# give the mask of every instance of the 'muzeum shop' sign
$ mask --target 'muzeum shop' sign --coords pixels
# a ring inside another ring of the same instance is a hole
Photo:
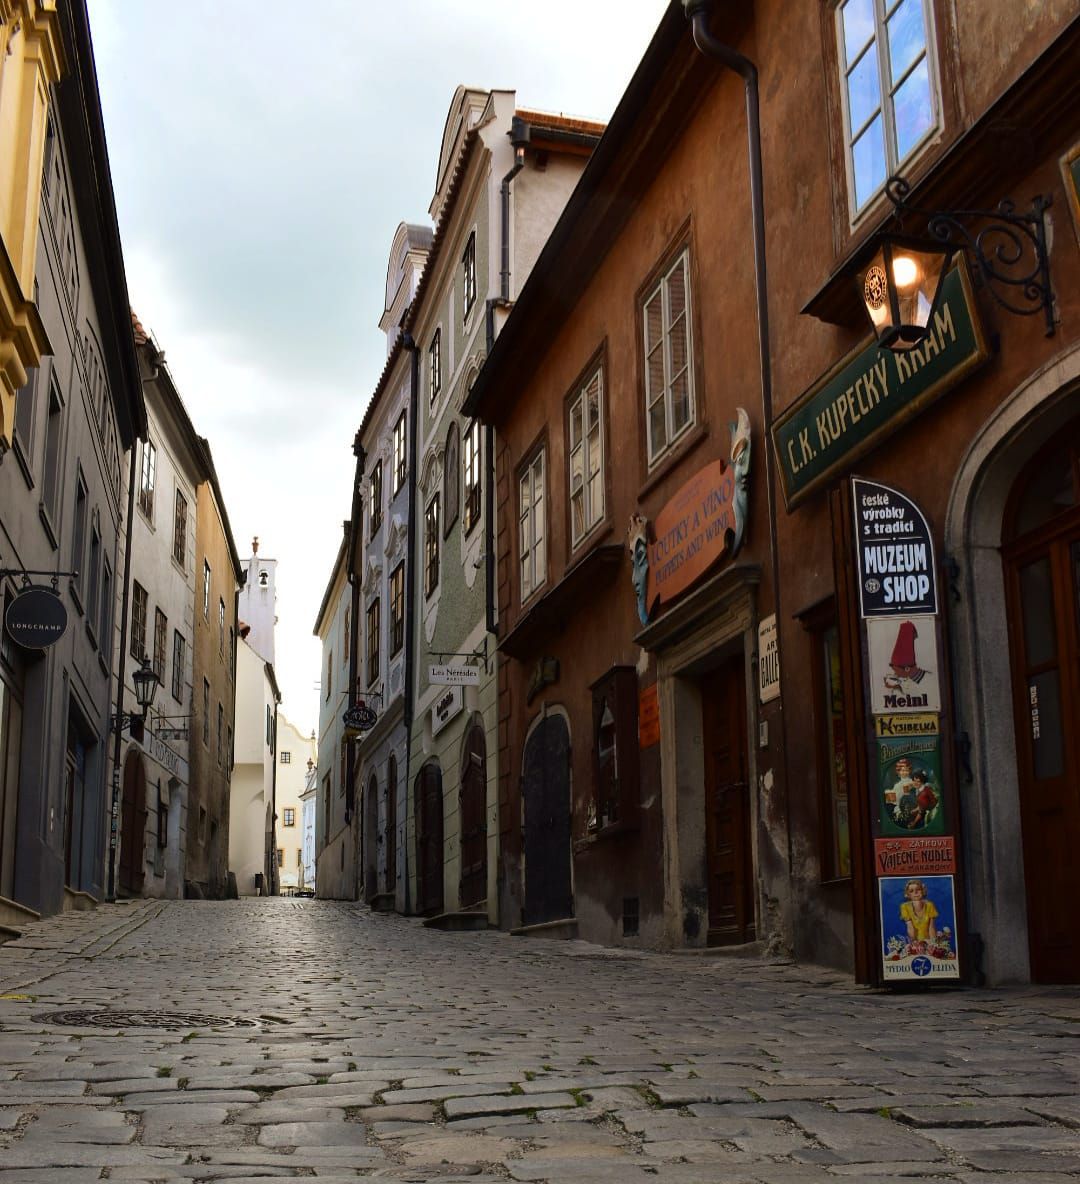
[[[772,432],[786,503],[790,509],[845,469],[987,359],[989,353],[979,321],[965,264],[961,260],[945,279],[940,303],[922,345],[902,353],[879,349],[873,337],[843,359],[775,421]]]

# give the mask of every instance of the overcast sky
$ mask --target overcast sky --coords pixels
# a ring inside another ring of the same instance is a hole
[[[131,303],[162,349],[198,432],[209,437],[241,558],[257,534],[262,555],[278,560],[277,672],[285,713],[304,733],[317,727],[320,649],[311,632],[350,507],[353,437],[385,360],[385,337],[379,330],[391,236],[402,219],[426,223],[446,114],[457,84],[517,90],[517,105],[600,119],[609,118],[660,20],[666,0],[396,0],[323,0],[317,6],[274,0],[88,0]]]

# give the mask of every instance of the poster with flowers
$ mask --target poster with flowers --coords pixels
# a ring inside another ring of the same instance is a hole
[[[957,951],[955,884],[953,875],[928,875],[920,877],[885,876],[878,879],[882,939],[883,975],[886,983],[895,983],[905,980],[916,982],[959,979],[960,973]]]

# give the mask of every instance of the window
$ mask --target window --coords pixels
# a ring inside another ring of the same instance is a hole
[[[389,649],[391,658],[397,654],[403,646],[404,634],[404,562],[400,562],[391,574],[389,584],[390,618],[389,624],[390,628]]]
[[[325,698],[328,702],[332,689],[333,653],[332,649],[328,651],[324,693]]]
[[[148,595],[146,589],[134,580],[132,594],[132,606],[130,652],[135,659],[141,661],[146,652],[148,609]]]
[[[407,449],[406,414],[403,410],[395,425],[393,436],[394,473],[394,483],[393,494],[397,494],[404,484],[407,474]]]
[[[852,212],[857,213],[876,195],[885,182],[937,126],[936,72],[931,55],[930,18],[928,0],[842,0],[837,9],[837,29],[845,122],[845,147]]]
[[[569,466],[569,487],[572,539],[574,546],[604,518],[603,432],[602,426],[603,406],[602,369],[598,368],[571,401],[569,409],[568,442]]]
[[[227,767],[231,769],[235,765],[233,742],[233,731],[231,725],[226,725],[226,745]]]
[[[173,657],[171,691],[173,698],[179,703],[183,703],[183,694],[186,660],[186,644],[185,639],[179,631],[174,631],[173,648]]]
[[[111,567],[106,559],[103,564],[100,612],[99,641],[101,656],[108,662],[111,657],[112,626],[113,596]]]
[[[344,795],[347,784],[348,762],[348,744],[347,740],[343,738],[340,743],[339,756],[339,795]]]
[[[88,506],[88,498],[86,484],[80,467],[77,472],[76,481],[76,492],[71,562],[74,588],[81,600],[84,590],[84,562]]]
[[[211,592],[211,569],[208,561],[204,560],[203,571],[202,602],[203,611],[205,619],[209,620],[209,608]]]
[[[369,687],[377,682],[380,672],[380,602],[377,598],[368,606],[366,615],[367,631],[367,652],[366,656],[367,680]]]
[[[691,355],[689,270],[689,251],[685,248],[646,296],[643,305],[643,322],[645,361],[644,369],[647,424],[648,459],[651,466],[694,423],[694,397]]]
[[[154,445],[148,440],[143,443],[138,500],[138,504],[141,511],[150,521],[153,517],[154,501],[154,494],[156,479],[156,450]]]
[[[280,764],[291,764],[291,751],[287,750],[282,750],[280,754]]]
[[[347,605],[344,612],[343,625],[343,661],[347,661],[350,653],[351,633],[351,607]]]
[[[460,500],[459,439],[459,430],[457,420],[452,418],[449,424],[444,447],[443,472],[442,538],[448,538],[458,517]]]
[[[174,519],[173,557],[181,567],[185,567],[186,559],[187,511],[187,500],[179,488],[176,492]]]
[[[218,616],[219,622],[219,653],[224,657],[225,649],[225,607],[223,599],[219,597],[219,612]]]
[[[277,848],[276,854],[277,858],[277,864],[278,868],[282,868],[284,865],[284,848]]]
[[[152,668],[160,683],[164,684],[165,676],[167,633],[167,616],[160,608],[155,608],[154,639]]]
[[[429,504],[425,513],[425,538],[424,542],[425,568],[425,596],[430,597],[438,587],[439,579],[439,541],[440,495],[436,493]]]
[[[464,500],[462,514],[462,524],[465,535],[468,536],[479,521],[481,513],[481,426],[479,420],[474,420],[464,435],[462,451],[462,461],[464,488]]]
[[[436,329],[429,347],[428,379],[429,391],[429,402],[434,403],[441,389],[441,329]]]
[[[295,808],[291,807],[285,807],[283,810],[283,825],[286,827],[291,827],[295,826]]]
[[[323,815],[322,819],[323,823],[323,846],[329,841],[330,828],[331,784],[332,779],[330,771],[324,775],[322,783],[323,791]]]
[[[50,380],[49,404],[45,443],[42,497],[42,505],[51,519],[55,520],[59,487],[59,460],[63,405],[55,377]]]
[[[202,737],[204,746],[209,748],[210,740],[210,685],[208,680],[204,677],[203,684],[202,707]]]
[[[545,455],[541,448],[519,477],[519,537],[521,600],[525,601],[546,579],[546,551],[544,485],[544,473]]]
[[[98,627],[99,603],[99,584],[101,569],[101,536],[95,522],[91,530],[90,553],[86,584],[87,594],[87,623],[95,631]],[[95,521],[97,516],[95,511]]]
[[[848,797],[847,751],[839,637],[837,624],[830,622],[810,634],[815,654],[813,677],[818,719],[819,806],[822,825],[822,877],[826,880],[850,877],[851,863]]]
[[[463,266],[463,300],[464,318],[468,318],[476,299],[477,289],[475,251],[475,231],[469,237],[462,260]]]
[[[224,763],[224,712],[222,703],[219,702],[217,706],[217,724],[216,737],[217,747],[216,758],[219,766]]]
[[[40,370],[35,367],[29,369],[27,382],[16,392],[15,434],[19,442],[24,456],[28,462],[32,459],[34,407]],[[35,290],[35,303],[37,298]]]
[[[636,669],[630,666],[615,666],[592,686],[593,706],[593,766],[594,796],[589,808],[589,829],[598,830],[617,824],[625,827],[636,824],[639,804],[638,683]]]
[[[372,538],[376,533],[381,525],[382,513],[382,462],[378,461],[372,471],[370,481],[370,519],[371,523],[370,530]]]

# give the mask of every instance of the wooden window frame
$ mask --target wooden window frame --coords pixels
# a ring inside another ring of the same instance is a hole
[[[548,553],[547,542],[550,531],[549,499],[547,489],[547,455],[546,440],[531,450],[528,458],[519,467],[517,475],[518,509],[517,513],[518,529],[518,572],[520,603],[524,606],[548,581]],[[539,500],[542,510],[542,526],[539,536],[536,530],[536,505]],[[527,481],[529,486],[528,510],[524,508],[523,489]],[[536,469],[539,464],[539,477],[537,481]],[[536,497],[537,486],[541,497]],[[530,573],[526,580],[526,569]]]
[[[437,490],[430,499],[425,510],[424,521],[424,591],[426,599],[430,599],[438,589],[440,580],[441,550],[440,522],[441,514],[441,493]]]
[[[402,649],[404,642],[405,612],[404,561],[400,561],[391,573],[389,583],[389,657],[393,658]]]
[[[378,681],[381,674],[381,605],[379,597],[375,597],[369,604],[366,611],[366,664],[367,686],[372,688]]]
[[[182,704],[183,700],[183,685],[186,662],[186,640],[180,630],[174,630],[173,649],[173,662],[171,684],[171,694],[175,701]]]
[[[186,571],[186,554],[188,502],[182,490],[177,489],[174,506],[174,532],[172,552],[173,558],[182,569]]]
[[[393,432],[394,479],[393,496],[396,496],[404,485],[407,477],[407,412],[403,410],[396,421]]]
[[[615,664],[591,685],[592,705],[591,759],[592,795],[589,805],[589,832],[599,834],[636,828],[640,818],[640,766],[638,732],[638,680],[636,667]],[[611,712],[611,747],[601,748],[605,709]]]
[[[147,590],[137,581],[133,580],[132,587],[130,652],[132,657],[139,661],[146,655],[146,649],[149,603]]]
[[[370,533],[369,537],[373,538],[380,528],[382,521],[382,502],[383,484],[382,461],[378,460],[373,467],[370,478],[370,510],[369,514],[370,526]]]
[[[154,617],[154,649],[152,663],[152,667],[159,683],[164,684],[166,666],[168,618],[160,606],[155,606]]]
[[[474,419],[467,430],[463,435],[461,451],[463,486],[462,513],[462,527],[465,537],[469,536],[478,524],[482,516],[482,426],[479,419]]]
[[[579,549],[608,519],[609,492],[607,488],[607,419],[605,403],[605,365],[602,352],[593,357],[575,382],[564,402],[564,419],[567,507],[567,531],[570,554]],[[597,385],[599,424],[598,434],[600,507],[597,514],[591,502],[587,469],[590,456],[588,441],[589,437],[584,416],[588,393],[594,381]],[[573,440],[574,411],[579,404],[583,407],[583,434],[578,446],[582,450],[583,460],[582,500],[588,511],[583,518],[583,530],[575,531],[573,455],[576,449]]]
[[[442,388],[441,339],[441,327],[437,327],[434,331],[428,351],[428,370],[429,404],[434,405]]]
[[[139,486],[137,499],[139,509],[149,523],[153,524],[156,483],[156,446],[149,440],[143,441],[140,467]]]
[[[463,321],[467,321],[476,302],[477,295],[476,254],[476,235],[475,230],[470,233],[462,256],[463,272]]]
[[[693,434],[700,421],[697,385],[698,359],[696,355],[697,334],[695,321],[696,309],[692,243],[688,231],[684,229],[642,286],[637,301],[641,366],[643,435],[647,473],[652,474]],[[672,327],[668,281],[681,264],[684,270],[684,316],[686,328],[686,358],[684,370],[687,380],[689,410],[686,422],[673,433],[672,386],[679,375],[674,375],[670,348]],[[661,302],[661,331],[658,346],[661,351],[663,381],[661,394],[654,399],[650,381],[649,348],[648,307],[657,296]],[[659,449],[653,446],[650,408],[662,400],[664,408],[665,442]]]

